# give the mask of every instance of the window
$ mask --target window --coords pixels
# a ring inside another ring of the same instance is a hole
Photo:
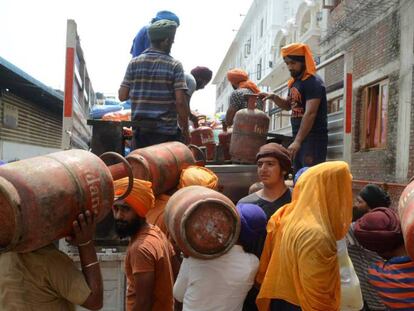
[[[341,97],[337,97],[339,98],[335,98],[328,101],[328,114],[337,112],[343,110],[343,98]]]
[[[245,57],[248,57],[246,56],[250,55],[251,51],[251,39],[249,39],[245,45]]]
[[[361,139],[361,145],[364,149],[377,148],[384,148],[386,145],[387,125],[388,103],[388,92],[389,80],[382,80],[384,81],[365,87],[362,94],[363,108],[363,112],[362,116],[363,124]]]
[[[260,38],[264,37],[263,36],[264,28],[264,20],[262,17],[260,24]]]
[[[261,58],[259,63],[257,65],[257,69],[256,76],[257,80],[260,80],[262,75],[262,58]]]

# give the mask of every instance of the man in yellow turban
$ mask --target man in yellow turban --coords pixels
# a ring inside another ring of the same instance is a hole
[[[228,126],[232,126],[234,117],[238,110],[242,109],[247,108],[247,95],[255,94],[259,94],[260,90],[253,81],[250,80],[247,72],[241,69],[236,68],[228,71],[227,74],[227,79],[231,84],[234,90],[230,95],[229,106],[226,115],[225,121]],[[263,102],[259,99],[256,104],[258,109],[263,110]]]
[[[291,75],[288,85],[289,92],[287,98],[282,98],[275,94],[260,93],[260,97],[271,100],[283,110],[292,110],[291,117],[292,132],[294,140],[288,148],[292,158],[294,159],[294,168],[295,172],[306,166],[307,167],[326,161],[328,139],[327,132],[327,106],[326,91],[324,83],[320,77],[316,74],[316,68],[311,51],[308,45],[299,43],[293,43],[282,48],[281,53]]]
[[[261,256],[257,282],[261,284],[260,292],[256,301],[260,311],[277,310],[297,310],[312,311],[321,310],[340,311],[341,282],[337,252],[337,241],[345,237],[352,219],[352,178],[347,163],[340,161],[319,164],[310,168],[300,177],[293,191],[292,202],[279,209],[270,219],[267,226],[267,235],[264,249]]]
[[[179,264],[171,244],[161,230],[157,227],[147,223],[145,217],[148,211],[154,207],[154,197],[150,182],[134,179],[134,184],[131,193],[123,200],[116,201],[113,206],[113,213],[117,232],[120,237],[130,237],[125,263],[125,270],[127,278],[126,309],[128,311],[136,310],[173,311],[174,307],[173,291],[174,276],[178,274]],[[125,192],[128,186],[128,177],[114,182],[115,195],[120,195]]]

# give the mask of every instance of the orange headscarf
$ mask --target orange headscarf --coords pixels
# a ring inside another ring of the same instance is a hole
[[[155,199],[152,188],[152,183],[150,182],[138,179],[134,179],[133,187],[130,193],[124,200],[127,204],[131,206],[137,214],[141,217],[145,217],[149,209],[153,208]],[[115,195],[120,195],[124,193],[127,188],[129,183],[128,178],[122,178],[122,179],[114,181],[114,185]]]
[[[255,94],[261,93],[260,92],[260,90],[253,81],[250,80],[247,73],[244,70],[235,68],[237,69],[235,69],[229,70],[227,73],[227,77],[230,83],[234,85],[238,86],[238,88],[245,88],[249,89]]]
[[[316,67],[310,47],[306,44],[298,43],[292,43],[282,48],[281,51],[282,57],[285,57],[290,55],[295,56],[304,56],[305,58],[305,67],[306,65],[304,76],[300,79],[305,80],[312,76],[316,74]],[[291,85],[295,82],[294,78],[291,78],[288,82],[288,86],[291,87]]]
[[[195,185],[203,186],[217,191],[218,182],[218,178],[216,174],[212,171],[204,167],[196,166],[190,166],[182,170],[178,187],[179,189],[190,186]]]
[[[268,311],[271,299],[281,299],[301,307],[303,311],[326,310],[335,311],[340,309],[340,277],[336,241],[342,239],[346,234],[352,219],[352,178],[347,163],[340,161],[323,163],[310,168],[299,179],[293,191],[292,202],[284,206],[275,213],[268,222],[266,243],[261,258],[257,281],[262,284],[257,300],[257,304],[260,311]]]

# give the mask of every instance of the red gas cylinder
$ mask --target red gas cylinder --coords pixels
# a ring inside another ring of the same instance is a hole
[[[224,158],[224,160],[229,160],[231,159],[230,152],[230,146],[232,131],[232,129],[228,129],[226,124],[223,121],[222,125],[223,129],[222,128],[222,132],[220,132],[218,136],[220,149],[222,150]]]
[[[177,187],[182,169],[195,164],[196,161],[190,148],[179,142],[167,142],[165,143],[159,144],[135,150],[129,154],[126,158],[131,165],[134,177],[140,179],[151,181],[155,196]],[[114,179],[118,179],[126,175],[126,172],[122,164],[109,166]]]
[[[402,231],[405,243],[405,247],[410,257],[414,260],[414,182],[410,182],[404,190],[401,195],[399,202],[398,208],[399,218],[400,218]]]
[[[0,167],[0,218],[2,224],[0,228],[0,253],[5,251],[28,252],[49,244],[53,241],[66,236],[72,232],[72,223],[80,213],[87,210],[96,211],[98,221],[102,220],[111,209],[114,198],[113,180],[110,171],[102,160],[92,153],[81,150],[69,150],[7,164]]]
[[[207,151],[207,152],[206,156],[207,160],[213,160],[215,155],[215,150],[216,146],[214,138],[214,134],[213,129],[207,126],[198,126],[198,124],[195,124],[195,128],[191,131],[191,144],[201,147],[201,146],[205,146]],[[205,119],[204,115],[203,118]]]
[[[266,113],[255,108],[257,95],[248,95],[248,108],[240,110],[235,114],[233,129],[230,146],[230,153],[232,161],[236,163],[242,163],[251,164],[255,163],[257,153],[262,145],[266,144],[270,119]]]
[[[179,190],[169,199],[165,209],[165,224],[172,237],[181,250],[185,255],[203,259],[209,259],[218,257],[227,252],[238,240],[240,229],[240,219],[234,204],[227,197],[220,193],[205,187],[199,186],[189,186]]]

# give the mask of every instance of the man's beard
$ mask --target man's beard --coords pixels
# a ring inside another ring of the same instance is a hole
[[[301,76],[303,72],[294,71],[290,71],[291,77],[295,78],[295,79],[300,77]]]
[[[130,222],[129,222],[121,220],[115,220],[115,230],[118,236],[121,238],[132,236],[142,227],[145,222],[145,220],[143,219],[137,218]]]

